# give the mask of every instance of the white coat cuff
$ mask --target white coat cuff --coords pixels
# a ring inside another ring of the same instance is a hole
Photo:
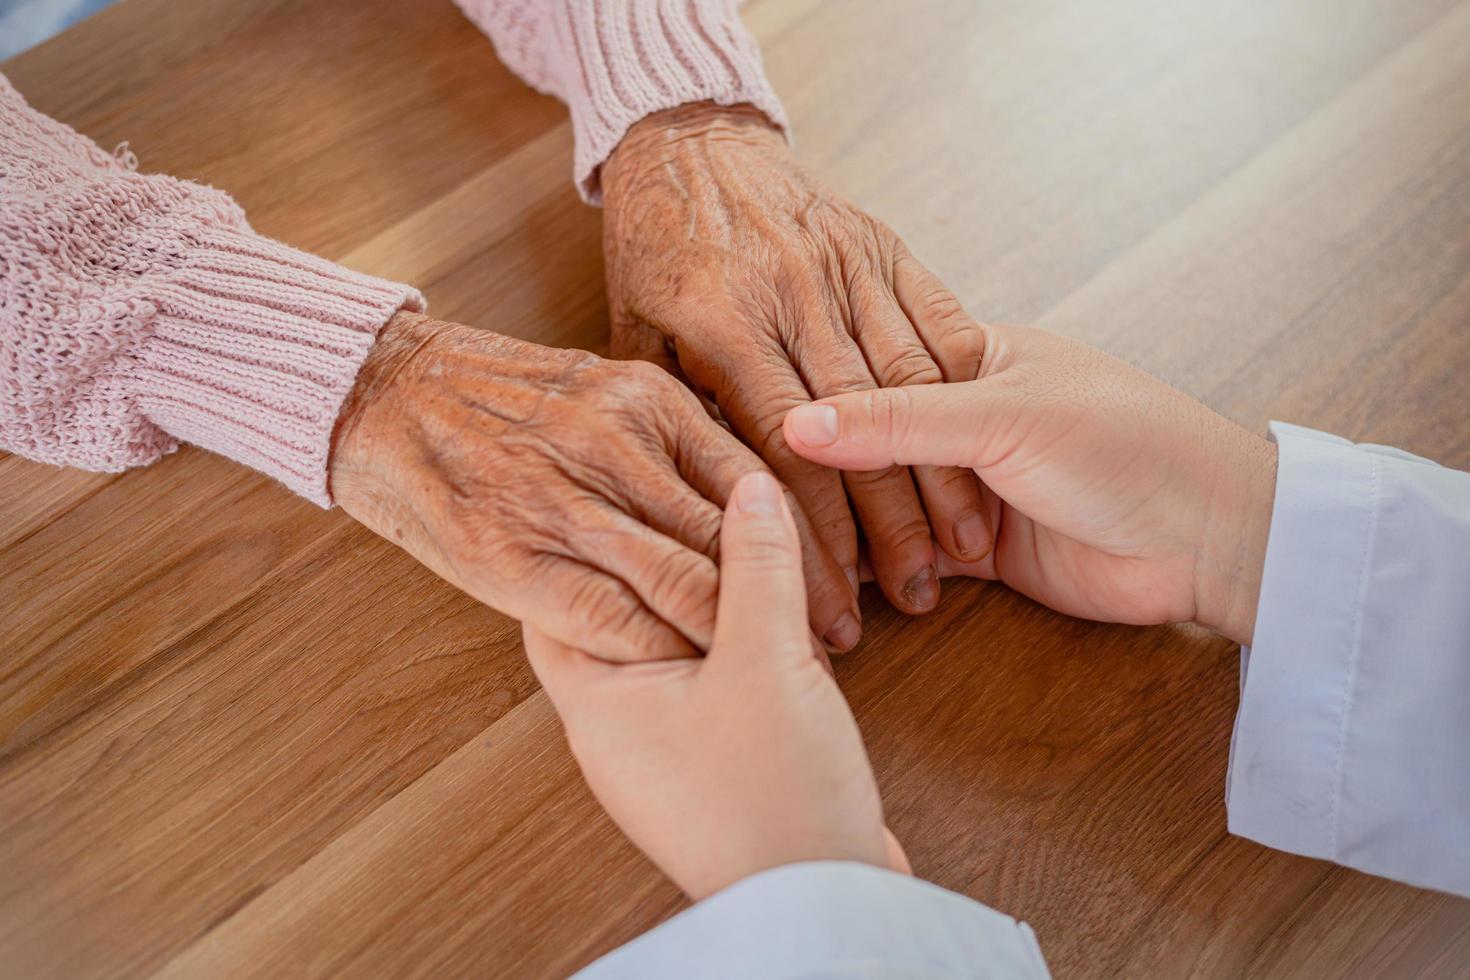
[[[974,901],[918,879],[859,863],[813,862],[783,866],[753,875],[705,900],[588,967],[579,977],[605,980],[609,978],[820,977],[929,977],[1046,978],[1048,974],[1033,933],[1027,926]]]
[[[1229,830],[1259,843],[1427,887],[1470,895],[1470,600],[1470,476],[1396,450],[1361,444],[1282,423],[1271,423],[1279,450],[1277,488],[1252,648],[1242,650],[1242,690],[1226,785]]]

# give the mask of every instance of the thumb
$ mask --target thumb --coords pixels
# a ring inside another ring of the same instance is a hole
[[[787,654],[804,659],[810,656],[811,644],[800,545],[795,523],[781,487],[769,473],[757,470],[742,477],[735,486],[722,523],[720,546],[720,590],[711,659],[719,659],[723,650],[739,650],[741,654]]]
[[[983,414],[995,397],[984,379],[970,382],[872,389],[835,396],[791,409],[784,418],[783,433],[787,444],[800,455],[824,465],[850,470],[875,470],[894,465],[927,464],[973,468],[979,453]]]

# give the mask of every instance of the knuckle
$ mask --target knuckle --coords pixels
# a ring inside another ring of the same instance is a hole
[[[681,638],[679,631],[667,625],[660,619],[644,614],[629,629],[629,634],[632,638],[635,651],[631,659],[641,662],[661,661],[680,655]]]
[[[654,596],[657,604],[662,605],[664,600],[676,600],[680,594],[686,591],[689,577],[689,569],[680,551],[670,549],[652,561],[644,573],[649,593]]]
[[[978,494],[978,483],[972,470],[954,467],[935,467],[927,476],[928,485],[939,495],[949,498],[972,492]]]
[[[643,360],[618,361],[618,367],[622,376],[621,382],[636,395],[644,395],[650,393],[665,395],[668,391],[668,386],[674,379],[662,368],[651,362]]]
[[[938,366],[925,350],[915,347],[910,347],[901,351],[885,366],[881,376],[885,386],[896,387],[919,384],[930,384],[943,382],[943,376]]]
[[[874,380],[854,370],[840,371],[817,386],[817,397],[821,398],[874,390],[877,386]],[[860,358],[861,354],[854,354]]]
[[[678,593],[681,578],[686,570],[684,565],[679,559],[679,552],[668,548],[642,565],[639,574],[640,583],[649,594],[658,598],[670,597]]]
[[[868,470],[849,469],[843,471],[842,477],[844,485],[852,501],[856,517],[861,521],[864,499],[858,495],[864,494],[888,472],[888,468]]]
[[[802,402],[795,399],[782,398],[760,407],[753,416],[749,437],[752,447],[761,458],[768,461],[789,458],[795,455],[786,444],[783,428],[784,419],[789,410]]]
[[[915,313],[918,317],[940,325],[954,325],[968,321],[969,317],[955,295],[948,289],[938,283],[929,285],[920,292],[917,298]]]
[[[697,427],[716,425],[693,392],[666,374],[668,384],[653,399],[664,419],[677,422],[681,425]]]
[[[644,420],[662,430],[692,418],[706,417],[693,393],[660,366],[646,361],[617,362],[617,373],[609,384],[606,399],[613,414],[620,418]]]
[[[814,543],[818,548],[825,549],[831,558],[843,567],[856,565],[858,558],[858,546],[852,512],[840,477],[833,479],[832,491],[818,493],[804,505],[798,503],[794,495],[787,491],[788,504],[800,527],[805,523],[805,528],[814,538]]]
[[[655,563],[649,571],[650,593],[654,606],[668,619],[679,622],[687,622],[692,619],[712,617],[716,599],[711,582],[701,575],[678,552],[672,552]]]
[[[686,538],[698,552],[712,559],[718,559],[722,519],[717,512],[696,513],[687,518],[685,530]]]
[[[829,628],[843,612],[849,611],[853,595],[847,580],[840,574],[830,573],[825,569],[814,574],[807,574],[804,579],[807,589],[809,615],[815,620],[813,624]]]
[[[571,348],[548,348],[539,351],[538,355],[557,367],[560,380],[570,383],[600,378],[602,372],[617,362],[610,362],[587,351]]]
[[[890,446],[903,446],[908,439],[912,406],[912,399],[905,387],[895,387],[872,392],[867,398],[867,421],[873,431]]]
[[[614,585],[604,577],[597,576],[589,579],[574,595],[574,608],[580,608],[589,627],[598,635],[608,634],[613,635],[624,634],[637,624],[641,611],[640,607],[632,595]]]
[[[858,491],[866,491],[875,486],[881,487],[886,484],[891,484],[894,479],[904,475],[903,467],[893,466],[887,466],[879,469],[844,471],[844,478],[849,488]]]
[[[788,507],[799,526],[803,519],[810,521],[814,527],[822,527],[846,518],[849,513],[845,496],[842,490],[840,478],[834,473],[830,484],[823,484],[819,490],[808,495],[810,499],[803,502],[791,489],[783,487],[783,494]]]
[[[655,661],[667,658],[670,652],[667,648],[670,635],[659,619],[641,613],[632,617],[616,634],[620,640],[616,647],[605,647],[597,652],[599,657],[620,663],[637,663]],[[613,634],[598,634],[599,637]]]
[[[929,333],[928,339],[941,361],[950,381],[972,380],[978,373],[978,368],[986,350],[986,336],[982,327],[964,308],[959,299],[930,272],[915,261],[913,267],[922,284],[909,302],[911,315],[916,323],[923,325]]]
[[[914,549],[929,547],[932,534],[928,521],[915,515],[883,529],[880,537],[884,546],[891,552],[902,552]]]

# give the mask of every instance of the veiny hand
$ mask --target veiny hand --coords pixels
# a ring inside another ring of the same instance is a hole
[[[941,571],[998,579],[1058,611],[1087,618],[1136,624],[1197,621],[1247,645],[1251,639],[1274,497],[1276,448],[1162,382],[1091,347],[1034,329],[972,325],[985,339],[977,379],[964,383],[859,393],[796,409],[784,420],[787,443],[810,460],[860,471],[909,462],[970,467],[981,479],[997,533],[996,550],[983,561]]]
[[[972,337],[954,333],[948,313],[958,305],[936,277],[916,261],[893,231],[836,196],[798,165],[778,132],[752,107],[723,108],[702,103],[656,114],[633,127],[601,171],[605,202],[604,233],[614,354],[659,362],[712,400],[736,433],[755,448],[796,495],[827,550],[857,584],[858,542],[847,497],[862,526],[877,579],[890,600],[907,613],[932,610],[940,595],[933,541],[957,560],[979,560],[993,542],[977,484],[970,472],[950,467],[893,467],[843,474],[807,463],[785,446],[780,423],[788,409],[818,397],[885,386],[919,385],[973,376],[978,354]]]
[[[720,510],[740,476],[764,468],[756,457],[708,417],[694,397],[666,373],[648,365],[606,361],[584,352],[551,349],[403,312],[388,323],[361,371],[334,435],[330,480],[335,499],[360,522],[400,545],[441,576],[486,604],[612,660],[691,656],[708,648],[714,631]],[[806,581],[812,592],[813,626],[852,645],[860,638],[854,598],[840,568],[814,550]]]
[[[760,472],[739,481],[723,523],[718,621],[713,646],[705,659],[621,665],[606,663],[525,627],[525,644],[530,661],[562,718],[571,747],[594,794],[626,835],[696,901],[759,871],[789,863],[814,860],[857,861],[908,872],[906,859],[884,826],[879,794],[857,727],[808,628],[797,531],[776,480]]]

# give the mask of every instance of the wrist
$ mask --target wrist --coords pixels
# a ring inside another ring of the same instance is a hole
[[[785,152],[787,145],[781,130],[763,111],[748,103],[727,106],[705,101],[682,105],[650,114],[631,126],[602,166],[601,179],[605,201],[610,204],[614,196],[630,188],[637,176],[697,147],[706,147],[713,144],[732,144]]]
[[[328,467],[331,490],[338,504],[358,519],[378,530],[385,506],[410,500],[421,503],[436,490],[455,493],[438,472],[453,458],[483,452],[485,440],[500,437],[532,417],[548,392],[566,385],[570,372],[597,358],[585,352],[549,348],[456,323],[436,320],[418,313],[399,312],[386,324],[362,365],[340,413],[333,434]]]
[[[1210,486],[1195,570],[1196,623],[1216,631],[1240,644],[1251,645],[1274,503],[1278,448],[1273,443],[1223,419],[1219,436],[1208,441],[1215,470]]]
[[[375,464],[382,457],[386,438],[386,425],[393,413],[392,404],[399,400],[395,390],[412,364],[452,326],[419,313],[400,310],[384,326],[364,361],[343,405],[332,435],[328,472],[330,490],[337,503],[354,516],[359,516],[360,501],[379,492],[379,467]]]

